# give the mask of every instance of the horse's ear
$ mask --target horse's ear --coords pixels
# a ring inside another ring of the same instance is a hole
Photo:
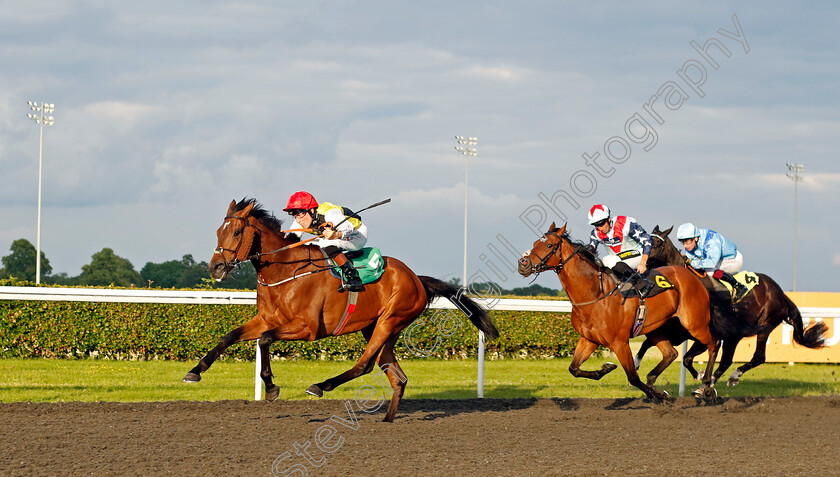
[[[669,235],[673,228],[673,225],[666,230],[662,231],[661,234],[662,235],[667,237]]]
[[[564,235],[565,231],[567,227],[567,224],[564,224],[556,233],[561,236]]]
[[[255,202],[251,201],[245,208],[240,211],[242,217],[246,217],[250,215],[250,213],[254,206]]]
[[[555,221],[554,223],[553,221],[548,230],[548,232],[552,232],[557,229],[556,228]]]
[[[657,223],[654,228],[652,232],[652,233],[657,234],[659,234],[661,232]]]
[[[233,199],[229,206],[229,208],[226,215],[229,216],[231,215],[236,204],[236,201],[234,200]]]

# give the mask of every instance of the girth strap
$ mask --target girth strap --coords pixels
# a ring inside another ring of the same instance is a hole
[[[356,308],[356,303],[358,295],[358,292],[350,291],[348,294],[347,302],[343,313],[338,325],[332,333],[333,337],[339,335],[349,320]]]

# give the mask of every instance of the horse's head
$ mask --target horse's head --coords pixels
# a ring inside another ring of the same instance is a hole
[[[218,281],[224,280],[235,266],[248,259],[258,230],[251,222],[252,219],[250,215],[256,202],[252,199],[248,200],[244,199],[238,205],[235,200],[231,202],[224,221],[217,231],[217,247],[209,264],[210,275]]]
[[[547,270],[554,270],[558,271],[562,268],[561,257],[561,247],[563,234],[565,233],[566,225],[558,229],[553,222],[547,232],[536,241],[534,243],[532,249],[524,253],[518,264],[518,272],[524,277]]]
[[[657,224],[651,234],[652,245],[649,257],[649,264],[651,268],[654,268],[667,265],[681,265],[683,262],[679,251],[668,236],[672,230],[673,226],[665,230],[660,230]]]

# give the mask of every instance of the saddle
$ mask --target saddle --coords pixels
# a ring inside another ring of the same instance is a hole
[[[621,284],[619,291],[624,299],[639,297],[639,303],[631,330],[631,337],[635,337],[639,335],[643,329],[646,317],[646,310],[645,299],[655,296],[668,290],[673,289],[673,284],[661,273],[655,270],[650,270],[643,278],[651,282],[653,286],[645,296],[641,296],[640,292],[629,280]]]

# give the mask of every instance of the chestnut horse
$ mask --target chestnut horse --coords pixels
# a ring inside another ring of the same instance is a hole
[[[593,253],[581,243],[571,241],[564,226],[558,230],[553,222],[547,233],[534,243],[531,251],[526,253],[519,263],[519,273],[525,276],[549,270],[556,272],[572,304],[571,323],[580,335],[569,370],[573,376],[598,380],[617,366],[606,362],[599,371],[584,371],[579,368],[600,345],[607,347],[615,354],[623,367],[629,382],[641,390],[650,398],[661,400],[668,398],[667,393],[641,381],[635,368],[629,341],[639,300],[635,298],[624,298],[619,294],[609,292],[618,285],[611,273],[607,273]],[[710,317],[709,296],[697,277],[683,267],[664,267],[658,269],[674,287],[646,300],[647,316],[641,332],[653,338],[657,345],[670,349],[663,350],[663,356],[670,355],[670,361],[664,358],[660,366],[664,368],[676,357],[676,352],[666,339],[657,339],[658,329],[672,317],[676,316],[685,329],[706,346],[711,363],[715,360],[716,344],[709,330]],[[694,395],[714,399],[717,395],[710,378],[703,381],[703,387],[695,391]]]
[[[355,309],[349,306],[348,293],[338,293],[339,279],[319,272],[329,269],[319,248],[315,246],[301,246],[298,238],[287,239],[281,221],[265,210],[254,199],[244,199],[238,203],[232,201],[223,223],[217,231],[218,245],[209,264],[211,276],[221,282],[240,261],[251,260],[258,274],[257,299],[257,314],[249,321],[228,333],[184,378],[184,382],[196,382],[226,348],[240,341],[258,340],[262,361],[261,376],[265,384],[265,399],[271,401],[279,396],[279,388],[272,381],[268,347],[276,340],[314,340],[361,331],[367,343],[361,357],[347,372],[308,387],[307,392],[318,397],[340,385],[371,371],[376,362],[385,373],[394,391],[384,421],[393,421],[406,385],[407,380],[396,359],[393,349],[401,331],[414,321],[436,296],[444,296],[454,303],[490,339],[498,338],[498,332],[486,311],[473,300],[463,295],[462,290],[431,277],[418,276],[398,259],[384,256],[385,266],[383,275],[356,295]]]
[[[825,323],[819,322],[805,329],[799,310],[774,280],[765,274],[758,273],[759,280],[757,285],[742,299],[734,307],[740,325],[735,334],[718,337],[723,339],[721,361],[712,378],[715,383],[731,365],[736,348],[742,338],[757,335],[756,351],[750,361],[739,367],[730,375],[727,385],[732,386],[739,384],[740,377],[747,371],[765,362],[766,344],[770,334],[783,320],[791,325],[795,342],[808,348],[817,349],[824,346],[826,327]],[[653,266],[671,265],[689,267],[684,258],[669,237],[672,227],[660,232],[658,224],[651,235],[653,241],[649,262]],[[727,303],[731,303],[730,292],[701,272],[695,272],[702,275],[702,282],[712,296],[721,295]],[[683,328],[675,323],[671,323],[669,331],[669,340],[676,345],[689,338]],[[691,363],[694,357],[702,351],[702,346],[695,343],[683,359],[687,368],[696,379],[698,374],[694,369]],[[637,354],[637,364],[653,343],[646,340]]]

